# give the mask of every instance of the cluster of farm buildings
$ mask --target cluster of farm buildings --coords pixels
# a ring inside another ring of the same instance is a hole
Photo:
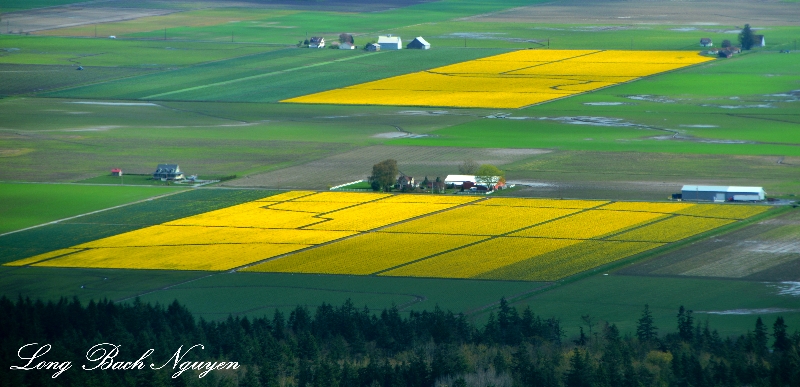
[[[412,177],[401,174],[395,185],[396,189],[404,190],[410,188],[418,188],[431,189],[435,191],[440,191],[446,188],[455,188],[464,191],[476,191],[489,192],[505,188],[505,181],[499,176],[494,176],[491,180],[495,183],[488,184],[485,182],[479,182],[479,179],[473,175],[448,175],[443,181],[437,177],[434,181],[430,181],[427,177],[422,182],[418,182]]]
[[[368,43],[363,47],[367,51],[396,50],[403,49],[402,38],[390,34],[385,36],[379,36],[377,42]],[[347,34],[341,34],[338,42],[331,43],[341,49],[352,50],[357,48],[351,35]],[[417,37],[404,47],[408,49],[421,49],[426,50],[432,47],[423,37]],[[326,42],[324,37],[312,37],[307,43],[309,48],[326,48]]]
[[[706,53],[710,55],[715,55],[722,58],[729,58],[736,54],[741,52],[741,48],[733,46],[727,40],[723,42],[722,49],[709,49]],[[765,47],[765,39],[764,35],[753,35],[752,40],[752,47]],[[700,46],[705,47],[713,47],[713,42],[711,38],[700,38]]]

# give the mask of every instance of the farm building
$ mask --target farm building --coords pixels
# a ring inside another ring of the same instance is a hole
[[[339,44],[339,49],[348,50],[352,50],[356,48],[357,47],[353,44],[348,42],[344,42]]]
[[[373,52],[382,50],[381,49],[381,45],[376,43],[370,43],[365,46],[365,50]]]
[[[325,41],[323,37],[312,37],[309,41],[309,48],[324,48],[325,46]]]
[[[111,171],[111,175],[114,176],[123,176],[123,173],[121,169],[117,168],[113,168]]]
[[[708,201],[719,202],[742,201],[765,201],[766,193],[762,187],[721,186],[712,186],[684,185],[682,188],[682,200],[695,201]]]
[[[478,182],[476,176],[472,175],[448,175],[445,179],[444,183],[448,185],[452,184],[456,187],[462,187],[468,189],[472,187],[476,187],[481,186]],[[491,190],[500,189],[504,188],[505,184],[499,176],[497,176],[498,183],[491,187]]]
[[[753,35],[752,38],[752,47],[764,47],[765,45],[765,39],[764,35]]]
[[[402,42],[400,37],[390,35],[385,36],[379,36],[377,43],[381,46],[382,49],[387,50],[398,50],[402,49]]]
[[[177,164],[158,164],[156,171],[153,174],[153,179],[164,180],[183,180],[184,176]]]
[[[416,186],[414,178],[409,176],[403,175],[401,175],[398,179],[396,184],[396,188],[401,189],[413,188]]]
[[[430,49],[430,44],[422,37],[416,37],[414,40],[409,43],[406,47],[408,49],[421,49],[426,50]]]
[[[701,38],[700,41],[700,45],[703,47],[709,47],[713,46],[713,43],[711,38]]]
[[[448,175],[445,179],[445,184],[452,184],[456,186],[461,186],[467,182],[472,183],[472,185],[478,184],[476,178],[474,175]]]

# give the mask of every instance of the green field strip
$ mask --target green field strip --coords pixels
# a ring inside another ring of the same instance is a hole
[[[341,62],[357,59],[362,59],[362,56],[352,56],[352,57],[323,62],[282,70],[275,71],[262,74],[256,75],[225,81],[178,90],[157,94],[143,97],[140,99],[155,99],[166,96],[186,92],[199,90],[212,87],[222,86],[245,81],[267,77],[288,73],[331,64]],[[377,52],[371,54],[379,54],[387,51]]]

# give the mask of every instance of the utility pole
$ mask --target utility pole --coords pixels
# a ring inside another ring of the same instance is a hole
[[[549,50],[550,46],[550,40],[551,39],[547,38],[547,47]]]

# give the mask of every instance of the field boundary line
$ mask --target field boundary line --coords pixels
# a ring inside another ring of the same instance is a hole
[[[235,79],[187,88],[138,98],[143,100],[159,98],[169,95],[192,91],[213,87],[227,85],[234,83],[271,76],[322,66],[335,63],[357,59],[364,57],[366,55],[357,55],[351,57],[318,63],[281,70]],[[376,52],[375,54],[379,54],[384,52]]]
[[[29,227],[0,234],[0,237],[45,226],[62,222],[86,216],[132,205],[158,199],[178,194],[185,192],[185,190],[181,190],[179,191],[165,194],[144,199],[119,205],[85,213],[37,225]],[[57,183],[47,183],[50,184],[59,184]]]
[[[512,230],[505,233],[493,235],[471,235],[481,237],[482,236],[487,238],[444,251],[427,256],[389,268],[369,274],[371,276],[377,276],[383,273],[406,266],[437,257],[438,256],[482,243],[502,237],[511,237],[510,234],[538,226],[542,224],[548,223],[585,212],[608,203],[604,203],[594,207],[581,209],[578,209],[578,211],[541,222],[518,229]],[[468,234],[447,234],[425,233],[415,233],[418,234],[441,235],[470,235]],[[399,276],[405,278],[443,278],[441,277],[421,277]],[[533,256],[525,260],[533,258],[536,256]],[[469,280],[474,278],[465,278]],[[415,234],[413,233],[404,233],[407,234]],[[506,206],[510,208],[514,206]]]
[[[283,258],[290,255],[300,253],[308,250],[342,241],[382,230],[382,229],[404,223],[421,218],[434,215],[443,212],[451,210],[485,199],[484,198],[470,202],[459,204],[455,206],[400,221],[365,231],[357,231],[357,234],[341,238],[327,242],[311,246],[283,254],[267,258],[230,269],[229,272],[234,272],[271,261]],[[363,203],[362,204],[379,201],[383,198]],[[371,276],[375,273],[364,275],[365,276]],[[302,274],[311,274],[309,273],[299,273]],[[318,191],[322,193],[327,191]],[[316,224],[324,223],[323,222],[315,223]],[[325,221],[332,220],[330,219],[326,219]],[[332,274],[324,274],[327,275],[334,275]]]

